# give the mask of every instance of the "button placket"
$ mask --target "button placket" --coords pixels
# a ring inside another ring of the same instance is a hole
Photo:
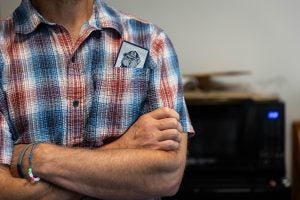
[[[78,63],[75,55],[70,56],[68,74],[68,97],[67,95],[68,101],[68,132],[67,143],[72,145],[76,145],[82,143],[83,139],[84,125],[85,120],[84,119],[84,100],[86,88],[85,83],[85,74],[81,72],[79,63]]]

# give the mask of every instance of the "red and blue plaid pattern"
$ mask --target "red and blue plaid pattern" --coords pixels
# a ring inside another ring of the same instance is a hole
[[[108,6],[101,0],[95,0],[93,16],[83,25],[81,35],[76,44],[72,44],[70,36],[64,28],[45,19],[32,7],[29,0],[23,0],[21,4],[12,15],[0,24],[0,78],[1,83],[0,96],[0,163],[10,164],[14,144],[42,141],[67,146],[75,146],[91,148],[100,146],[122,135],[137,119],[141,115],[157,108],[165,106],[175,109],[180,115],[183,128],[185,132],[193,132],[188,115],[184,100],[180,73],[176,54],[170,41],[164,32],[155,26],[124,14]],[[122,68],[114,66],[122,41],[127,41],[149,50],[149,55],[143,68]]]

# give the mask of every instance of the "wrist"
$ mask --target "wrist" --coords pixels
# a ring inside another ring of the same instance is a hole
[[[35,147],[33,154],[33,157],[32,162],[34,170],[34,175],[37,176],[41,177],[44,175],[46,170],[45,169],[47,161],[48,163],[47,159],[51,156],[51,154],[50,152],[52,151],[51,149],[52,145],[51,144],[41,143]]]
[[[14,148],[14,154],[12,160],[11,166],[10,167],[10,171],[13,177],[29,179],[32,175],[33,178],[33,176],[32,172],[35,167],[32,161],[33,159],[31,158],[35,158],[35,160],[39,160],[41,159],[36,159],[36,158],[34,154],[36,154],[36,148],[42,143],[32,143],[30,144],[23,144],[15,145]]]
[[[34,183],[40,181],[40,178],[33,175],[36,166],[33,165],[33,160],[36,148],[40,143],[31,143],[23,148],[23,149],[19,156],[17,166],[18,173],[21,178],[26,178],[29,182]]]
[[[25,178],[27,173],[26,172],[26,163],[27,165],[26,160],[27,162],[26,158],[28,154],[29,150],[32,146],[34,144],[28,144],[24,146],[23,146],[22,150],[20,152],[17,157],[16,167],[16,171],[17,173],[16,177],[23,178]]]
[[[119,138],[112,142],[104,145],[99,148],[99,150],[115,149],[124,149],[128,148],[128,146],[125,139],[122,137]]]

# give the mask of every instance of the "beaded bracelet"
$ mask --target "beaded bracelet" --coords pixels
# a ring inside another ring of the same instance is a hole
[[[25,146],[20,154],[18,158],[17,164],[17,168],[18,174],[20,178],[24,178],[25,176],[23,172],[23,166],[22,164],[23,158],[25,154],[25,153],[29,147],[33,145],[34,144],[29,144]]]
[[[29,165],[28,170],[29,182],[34,183],[38,182],[39,180],[40,182],[40,178],[38,177],[34,177],[33,172],[32,160],[33,156],[33,151],[35,147],[38,143],[34,143],[32,146],[31,151],[30,151],[28,159],[29,159]]]

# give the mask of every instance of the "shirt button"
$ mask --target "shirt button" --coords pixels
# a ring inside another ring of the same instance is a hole
[[[71,58],[71,62],[74,63],[75,63],[76,59],[75,61],[75,56],[72,56]]]
[[[79,100],[74,100],[73,103],[73,107],[75,107],[75,108],[79,106]]]

